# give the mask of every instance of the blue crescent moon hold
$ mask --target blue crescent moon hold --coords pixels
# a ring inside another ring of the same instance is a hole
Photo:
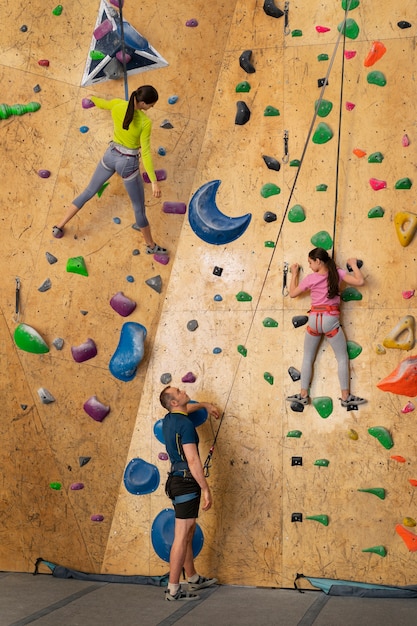
[[[240,237],[246,230],[251,220],[252,214],[248,214],[238,217],[229,217],[220,212],[216,204],[216,196],[221,180],[213,180],[203,185],[195,192],[190,201],[188,215],[191,228],[198,237],[207,243],[221,245],[229,243]]]

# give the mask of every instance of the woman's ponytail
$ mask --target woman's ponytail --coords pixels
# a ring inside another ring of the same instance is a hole
[[[128,105],[125,116],[123,122],[123,129],[128,130],[131,123],[133,119],[135,108],[135,102],[145,102],[145,104],[153,104],[157,102],[159,96],[157,90],[153,86],[145,85],[140,87],[136,90],[131,93],[129,100]]]
[[[328,270],[327,283],[328,281],[328,298],[331,299],[339,295],[339,276],[336,265],[333,259],[329,255],[325,249],[319,247],[310,251],[309,256],[313,261],[318,259],[323,262],[326,266]]]

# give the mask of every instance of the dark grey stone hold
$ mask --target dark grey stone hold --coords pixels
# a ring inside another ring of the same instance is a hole
[[[213,270],[213,274],[217,276],[221,276],[223,271],[223,268],[216,266],[215,266]]]
[[[301,379],[301,374],[297,369],[292,366],[288,369],[288,372],[292,380],[295,382]]]
[[[294,316],[292,319],[293,326],[296,328],[300,327],[304,325],[308,322],[308,316]]]
[[[279,18],[283,16],[284,12],[277,7],[276,6],[274,2],[274,0],[265,0],[264,3],[263,8],[265,12],[267,15],[275,18]]]
[[[39,84],[35,85],[33,89],[34,93],[39,93],[41,90],[41,88]]]
[[[51,288],[52,284],[50,278],[46,279],[38,289],[38,291],[43,292],[45,292]]]
[[[80,313],[84,316],[86,316],[88,313],[88,311],[84,310],[80,310]]]
[[[135,256],[139,255],[140,253],[141,252],[137,249],[135,249],[132,251],[132,255]]]
[[[161,293],[162,287],[162,279],[160,275],[156,276],[146,280],[145,283],[153,289],[158,293]]]
[[[21,406],[22,410],[26,410],[28,405],[24,404],[19,405]]]
[[[161,124],[160,127],[166,129],[170,129],[174,128],[172,124],[168,121],[170,120],[165,119]]]
[[[167,385],[172,381],[172,377],[170,373],[165,373],[161,375],[160,380],[162,384]]]
[[[103,72],[109,80],[117,80],[123,76],[123,65],[116,58],[112,58],[103,69]]]
[[[250,60],[252,55],[252,50],[244,50],[240,56],[239,61],[240,67],[245,71],[250,74],[255,72],[256,71],[254,66],[253,65]]]
[[[54,403],[55,399],[51,393],[46,389],[45,388],[42,388],[38,389],[38,394],[42,403],[45,404]]]
[[[279,162],[276,158],[270,156],[264,155],[263,154],[263,159],[268,168],[272,170],[279,171],[281,166]]]
[[[62,349],[64,345],[64,339],[58,337],[53,340],[52,343],[57,350],[62,350]]]
[[[318,87],[320,88],[324,86],[329,84],[328,79],[327,81],[325,77],[323,78],[318,79]]]
[[[397,26],[401,29],[406,29],[411,27],[413,25],[407,21],[402,21],[404,20],[397,22]]]
[[[291,410],[295,412],[303,412],[304,410],[304,405],[300,403],[293,401],[290,405]]]
[[[251,114],[249,109],[245,102],[241,101],[237,101],[237,111],[235,119],[235,124],[238,125],[244,125],[249,121],[250,117]]]
[[[49,264],[51,264],[51,265],[57,262],[58,261],[57,257],[56,257],[52,254],[48,252],[46,252],[46,258]]]
[[[23,32],[27,32],[28,28],[27,25],[23,25],[20,27],[20,31]]]
[[[363,266],[363,261],[359,259],[357,261],[357,265],[359,269]],[[352,268],[348,262],[346,265],[348,271],[351,272],[352,272]]]
[[[187,324],[187,329],[192,332],[195,331],[198,327],[198,321],[196,320],[190,320]]]
[[[264,214],[263,220],[268,223],[273,222],[277,220],[277,216],[275,213],[268,211]]]
[[[79,466],[82,467],[88,463],[91,459],[92,458],[88,456],[83,456],[79,457]]]

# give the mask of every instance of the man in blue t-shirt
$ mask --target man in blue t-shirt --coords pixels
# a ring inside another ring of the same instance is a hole
[[[189,590],[194,591],[213,585],[217,582],[217,578],[205,578],[196,572],[193,555],[192,544],[201,497],[203,496],[203,510],[208,510],[212,505],[212,496],[205,476],[198,449],[199,438],[193,423],[189,418],[188,414],[204,407],[209,413],[218,419],[219,413],[216,407],[209,403],[190,403],[190,399],[184,390],[168,386],[160,393],[160,401],[163,407],[169,411],[163,420],[162,427],[165,444],[171,463],[171,468],[166,485],[166,492],[172,501],[175,509],[175,532],[170,554],[170,571],[168,587],[165,593],[166,599],[172,601],[199,600],[199,596],[182,589],[180,585],[180,575],[183,567],[187,576]]]

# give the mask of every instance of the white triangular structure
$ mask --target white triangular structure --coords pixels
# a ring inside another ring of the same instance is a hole
[[[121,23],[119,12],[108,4],[105,0],[101,0],[99,11],[82,80],[81,85],[86,86],[109,80],[123,77],[124,70],[123,65]],[[146,39],[127,22],[123,19],[123,31],[125,46],[126,70],[128,76],[149,70],[167,66],[168,62],[152,47]],[[98,59],[91,58],[91,53],[98,53],[105,54],[104,58]],[[101,28],[105,35],[96,30]]]

